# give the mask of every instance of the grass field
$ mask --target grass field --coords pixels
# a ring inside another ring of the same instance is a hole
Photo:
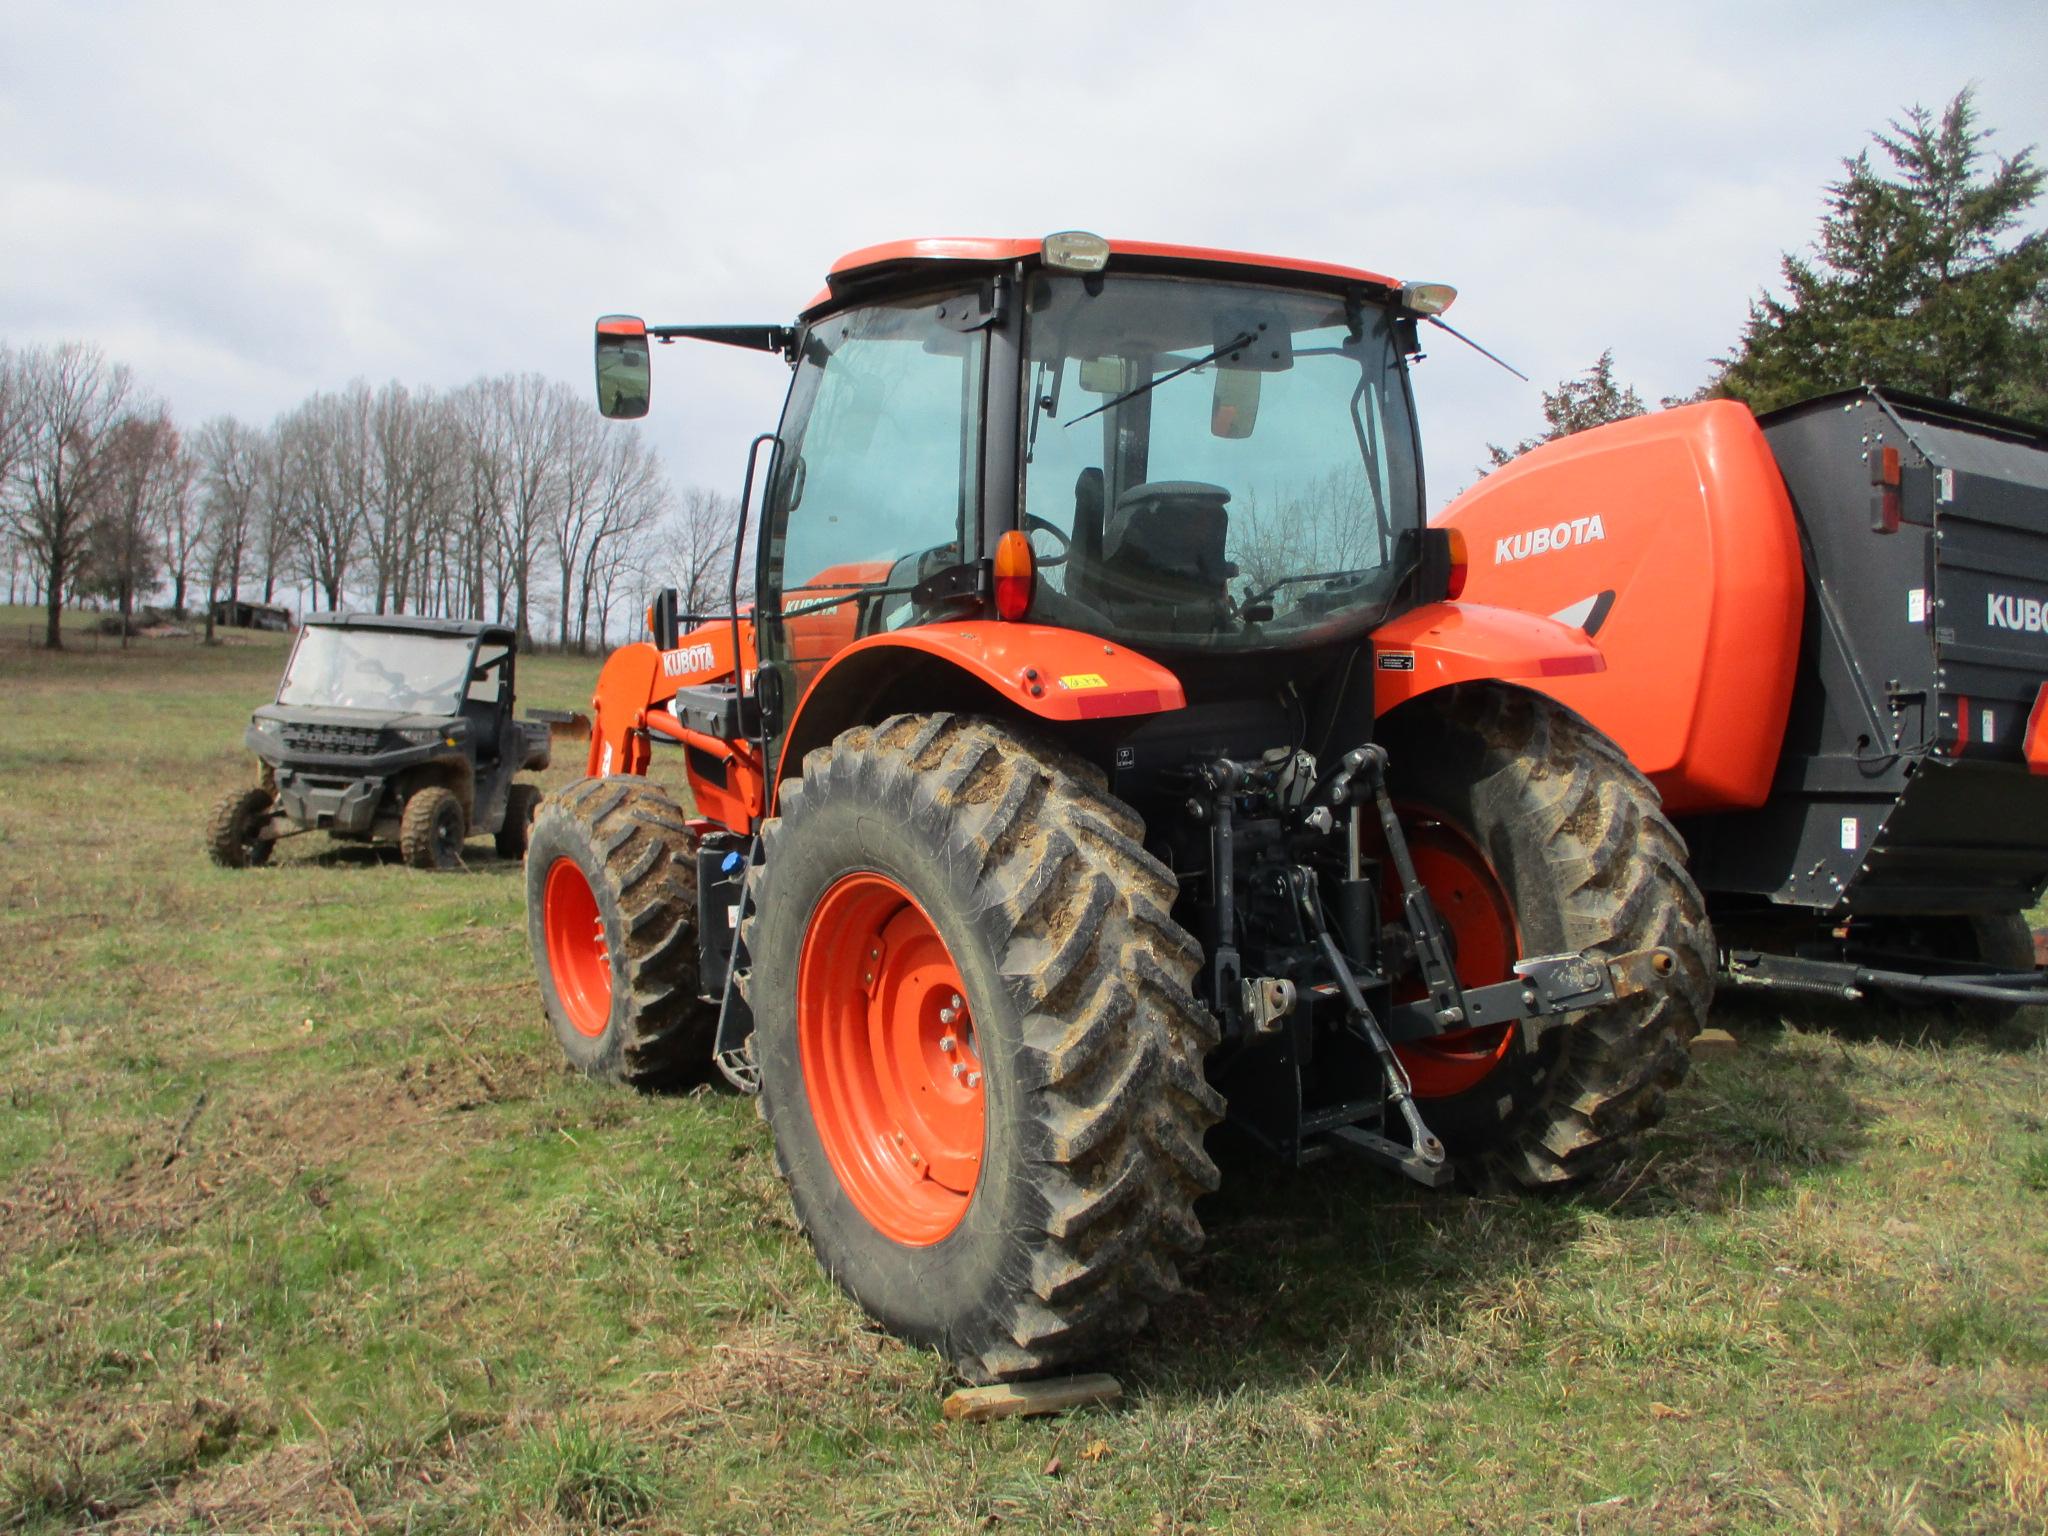
[[[1621,1179],[1571,1201],[1439,1197],[1350,1166],[1287,1177],[1233,1154],[1188,1295],[1118,1364],[1128,1395],[1115,1410],[974,1428],[940,1420],[941,1364],[878,1334],[821,1276],[794,1227],[752,1104],[719,1092],[643,1098],[566,1077],[540,1017],[525,945],[521,873],[474,842],[468,873],[434,877],[305,837],[257,872],[215,870],[200,847],[206,807],[249,775],[239,725],[274,683],[282,642],[272,637],[209,649],[176,640],[53,658],[0,642],[0,1530],[219,1530],[1134,1531],[2012,1531],[2048,1529],[2048,1036],[2034,1017],[1987,1033],[1946,1017],[1729,1018],[1741,1051],[1699,1064],[1665,1125]],[[595,664],[536,658],[522,665],[524,703],[564,708],[586,700]]]

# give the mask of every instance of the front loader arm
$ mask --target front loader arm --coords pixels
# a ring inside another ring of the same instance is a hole
[[[744,617],[737,626],[739,652],[735,660],[735,626],[729,621],[713,622],[683,634],[673,650],[664,651],[649,642],[636,642],[616,649],[603,666],[592,702],[593,716],[587,774],[646,775],[654,737],[686,747],[686,771],[699,813],[736,830],[748,830],[763,808],[765,777],[757,748],[745,739],[728,740],[691,729],[665,707],[686,689],[736,684],[754,668],[754,625]]]

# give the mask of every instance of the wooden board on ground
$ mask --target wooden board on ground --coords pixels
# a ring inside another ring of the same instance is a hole
[[[1728,1030],[1717,1028],[1703,1028],[1695,1035],[1690,1043],[1690,1051],[1693,1057],[1722,1057],[1735,1055],[1738,1050],[1738,1042]]]
[[[1100,1373],[956,1390],[945,1399],[941,1410],[947,1420],[978,1422],[1013,1416],[1051,1414],[1083,1406],[1113,1402],[1121,1396],[1122,1386],[1115,1376]]]

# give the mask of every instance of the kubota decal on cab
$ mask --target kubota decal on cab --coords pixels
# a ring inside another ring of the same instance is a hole
[[[1598,513],[1496,539],[1495,564],[1502,564],[1554,551],[1569,546],[1604,539],[1604,527]]]

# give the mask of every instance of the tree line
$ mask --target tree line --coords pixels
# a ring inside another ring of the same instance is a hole
[[[1827,186],[1819,233],[1809,254],[1782,257],[1779,292],[1753,298],[1740,338],[1696,391],[1661,401],[1667,407],[1710,398],[1736,399],[1761,412],[1864,382],[1946,399],[2038,423],[2048,423],[2048,232],[2021,231],[2045,184],[2031,146],[2005,158],[1990,153],[1993,131],[1980,125],[1971,90],[1965,88],[1937,112],[1915,106],[1843,165],[1844,175]],[[1587,369],[1542,395],[1546,431],[1511,447],[1490,446],[1489,470],[1550,439],[1646,412],[1641,394],[1618,380],[1611,348]]]
[[[646,585],[677,584],[691,612],[721,608],[737,508],[728,496],[671,486],[657,453],[635,429],[604,420],[569,386],[533,373],[487,377],[441,392],[392,382],[316,393],[265,426],[218,415],[188,433],[130,371],[87,343],[0,351],[0,561],[6,562],[9,602],[28,600],[45,609],[45,645],[60,649],[63,606],[96,599],[118,609],[124,641],[138,601],[163,591],[179,616],[203,593],[209,637],[217,599],[275,601],[280,593],[307,588],[321,605],[503,621],[527,638],[580,649],[603,648],[615,617],[632,615]]]

